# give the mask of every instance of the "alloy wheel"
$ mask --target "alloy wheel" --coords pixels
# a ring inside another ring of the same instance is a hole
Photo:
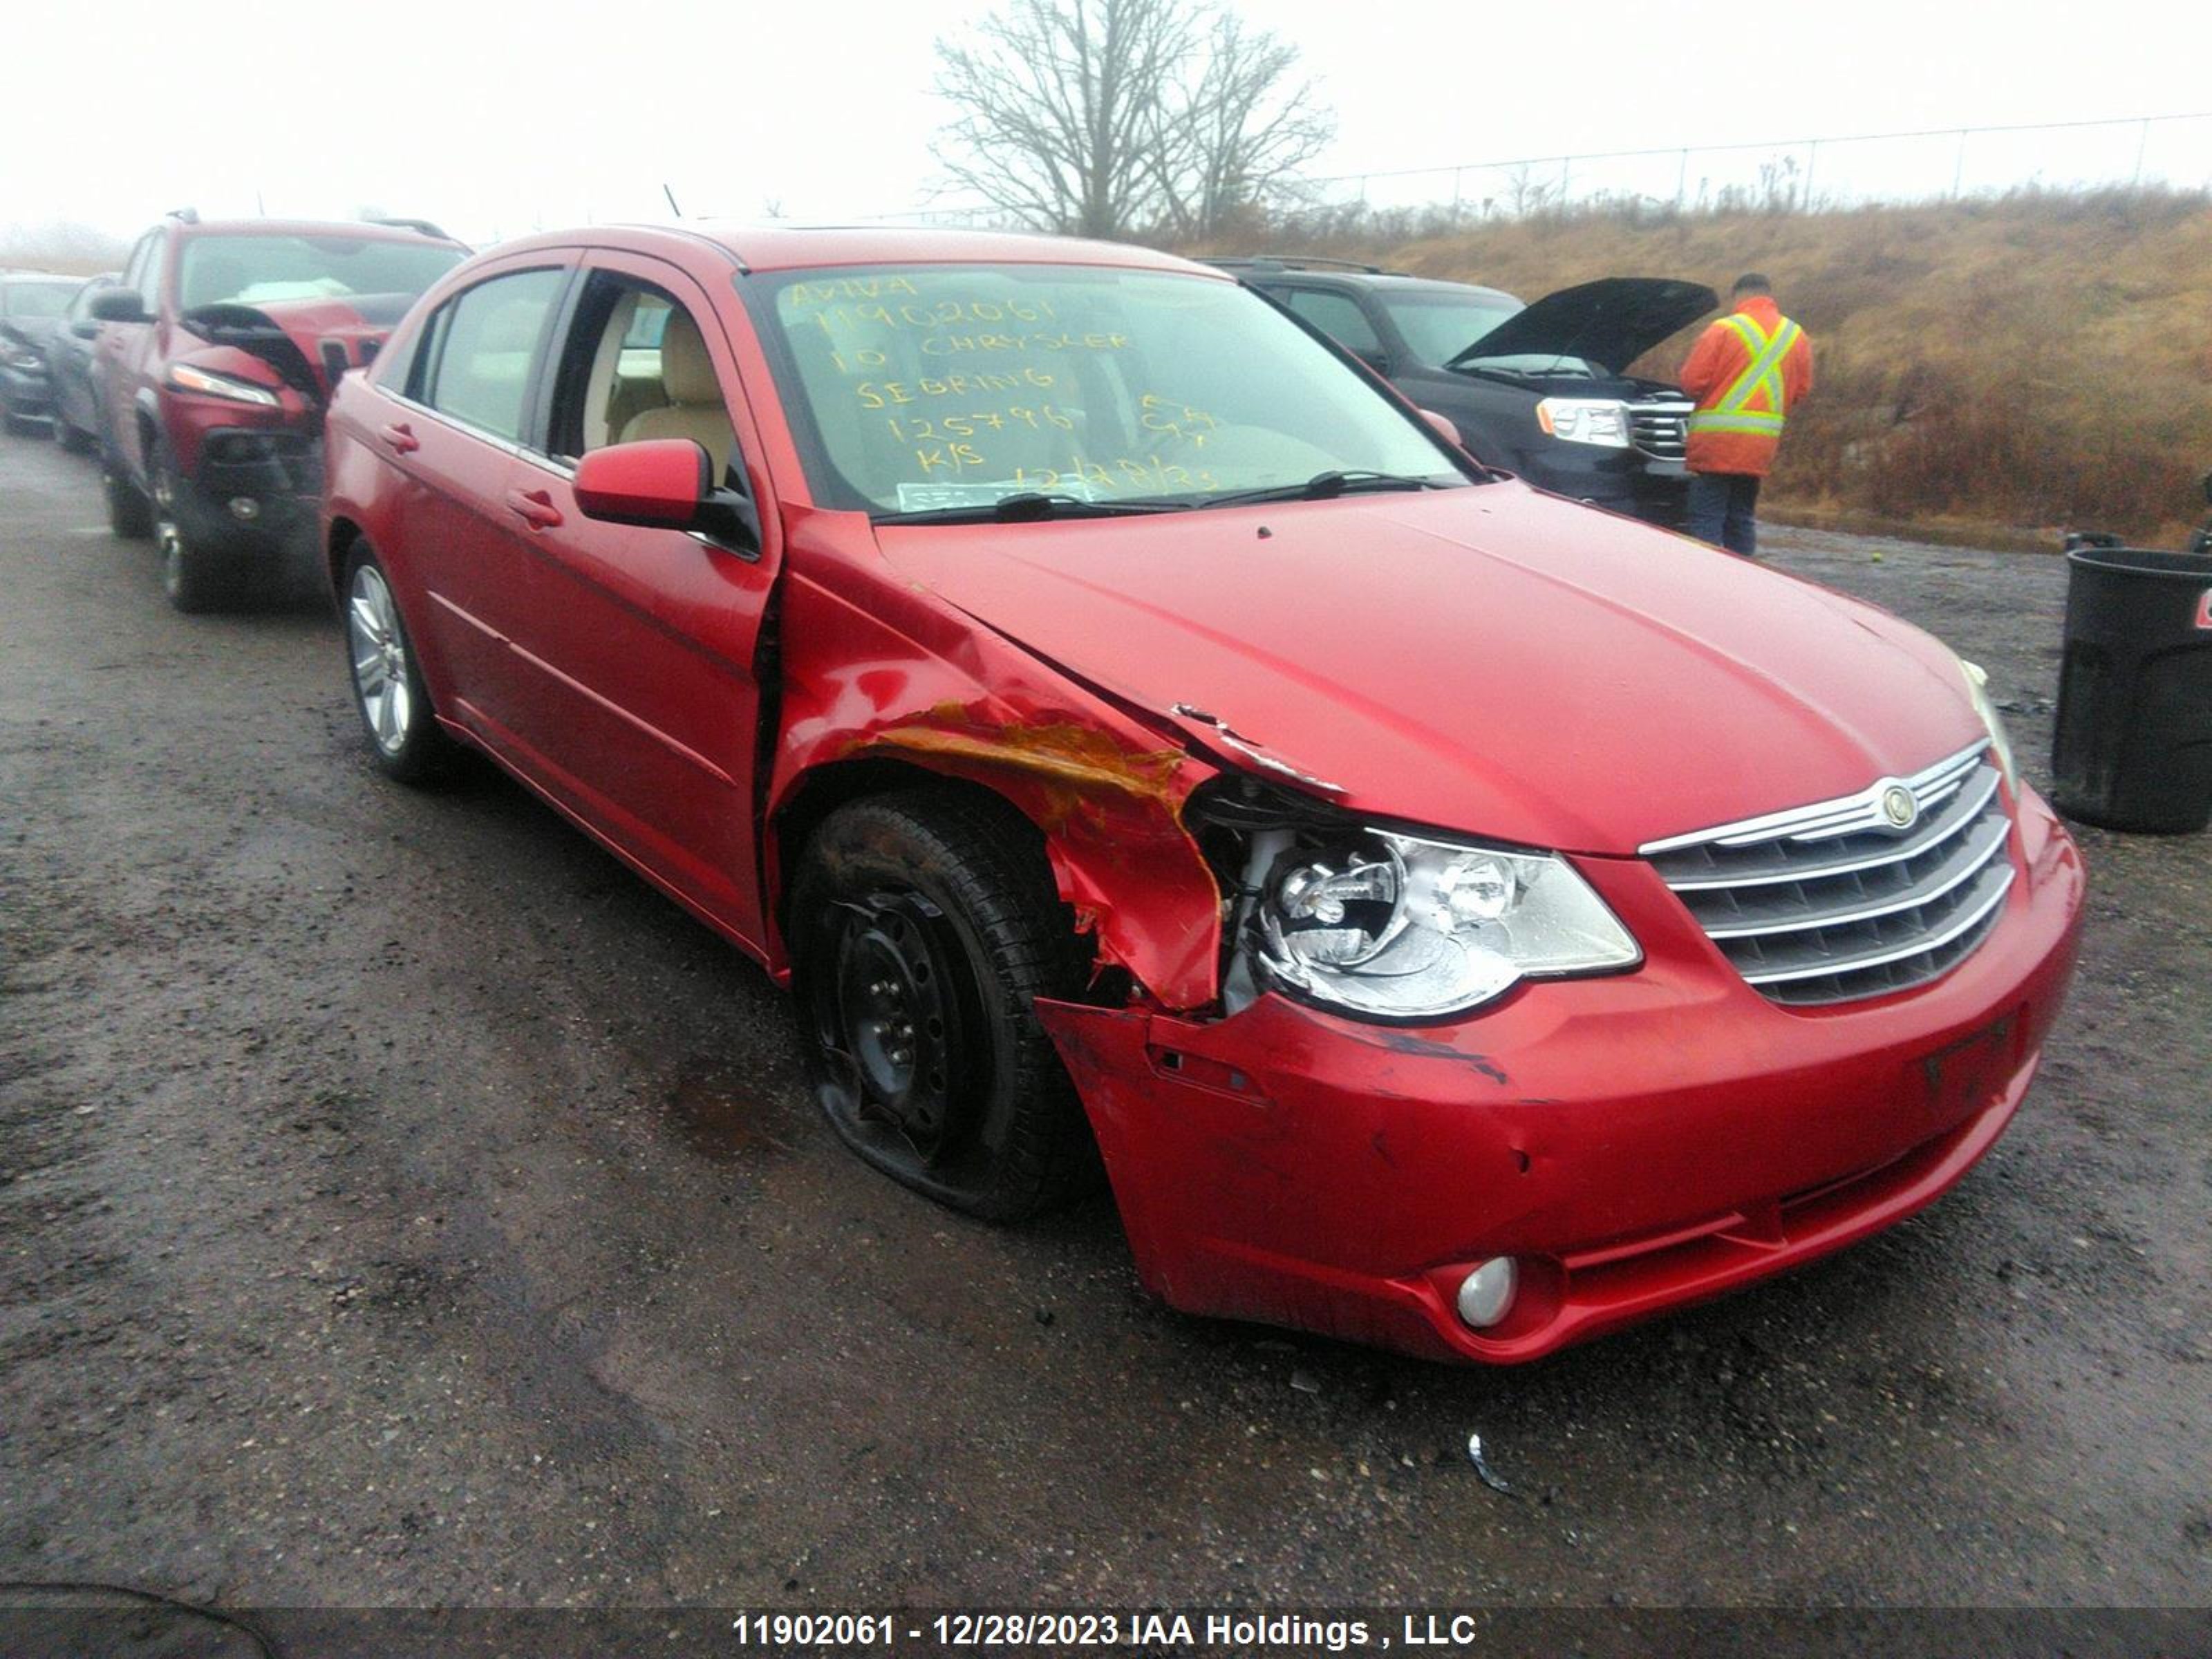
[[[404,641],[392,596],[382,574],[373,564],[363,564],[356,571],[348,597],[347,626],[355,684],[364,717],[379,747],[388,756],[397,756],[408,738],[413,714]]]
[[[186,583],[184,566],[186,555],[180,530],[175,517],[176,492],[173,479],[166,465],[156,464],[151,479],[154,509],[154,536],[161,560],[162,577],[165,591],[173,603],[182,592]]]

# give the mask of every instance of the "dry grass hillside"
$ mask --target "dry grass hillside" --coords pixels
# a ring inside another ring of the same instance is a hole
[[[2198,481],[2212,463],[2212,201],[2201,194],[2117,191],[1820,212],[1565,216],[1425,234],[1417,225],[1367,223],[1296,238],[1305,251],[1358,257],[1421,274],[1492,283],[1527,296],[1604,275],[1691,276],[1723,290],[1745,268],[1769,273],[1784,308],[1812,332],[1817,353],[1817,390],[1793,421],[1769,501],[1797,519],[1905,524],[1929,532],[2011,532],[2011,539],[2050,543],[2063,527],[2106,528],[2169,544],[2202,515]],[[1686,354],[1693,329],[1651,356],[1644,367],[1663,374]]]

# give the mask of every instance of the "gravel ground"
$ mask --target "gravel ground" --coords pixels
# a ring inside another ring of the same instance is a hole
[[[439,795],[387,786],[359,751],[334,623],[316,608],[190,620],[165,608],[149,548],[106,533],[91,465],[23,437],[0,440],[0,1579],[121,1582],[228,1605],[325,1607],[1095,1603],[2197,1607],[2212,1601],[2212,1253],[2207,1247],[2212,839],[2083,836],[2094,892],[2078,988],[2018,1126],[1958,1192],[1917,1220],[1789,1280],[1514,1373],[1465,1371],[1167,1311],[1139,1292],[1113,1212],[1102,1203],[1014,1231],[969,1224],[902,1193],[841,1153],[802,1096],[793,1019],[764,977],[516,788],[486,772]],[[2060,560],[1774,531],[1774,562],[1894,608],[1989,665],[2033,779],[2045,776],[2065,570]],[[1513,1495],[1486,1488],[1463,1453],[1474,1430]]]

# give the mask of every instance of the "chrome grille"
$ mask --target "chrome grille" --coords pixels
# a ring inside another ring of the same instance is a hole
[[[1690,401],[1676,398],[1650,398],[1628,404],[1632,446],[1645,454],[1662,459],[1682,459],[1686,453],[1686,423],[1694,406]]]
[[[2014,873],[2006,849],[2010,825],[1986,744],[1978,744],[1909,778],[1881,780],[1861,793],[1647,844],[1641,851],[1745,980],[1775,1002],[1800,1006],[1834,1003],[1881,995],[1929,982],[1971,954],[1994,927]],[[1899,789],[1912,799],[1913,815],[1901,830],[1886,815],[1885,804]]]

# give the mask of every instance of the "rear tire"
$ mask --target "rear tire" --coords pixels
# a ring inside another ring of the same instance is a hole
[[[832,813],[812,837],[791,898],[790,929],[817,1101],[840,1139],[879,1172],[952,1208],[992,1220],[1016,1220],[1058,1206],[1093,1182],[1098,1166],[1087,1122],[1067,1075],[1031,1006],[1036,998],[1080,995],[1089,963],[1030,825],[1006,804],[947,789],[924,789],[854,804]]]
[[[356,703],[373,758],[386,775],[412,787],[437,781],[449,775],[460,751],[439,723],[394,594],[368,543],[356,542],[344,566],[340,589],[345,643]]]
[[[180,613],[198,614],[235,605],[243,584],[236,560],[209,547],[185,527],[179,514],[179,501],[185,487],[166,438],[156,440],[149,463],[154,538],[162,560],[162,584],[171,605]]]
[[[110,457],[103,461],[101,482],[111,530],[117,538],[127,540],[143,540],[152,534],[153,517],[148,499],[121,471],[118,461]]]

